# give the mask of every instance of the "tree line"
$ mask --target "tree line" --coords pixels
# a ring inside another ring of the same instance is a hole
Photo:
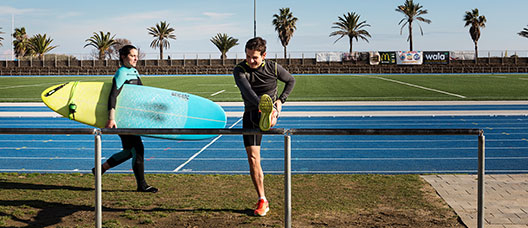
[[[46,34],[37,34],[31,37],[28,36],[24,27],[20,28],[16,28],[12,35],[14,39],[13,44],[14,53],[18,59],[30,56],[36,56],[42,59],[44,54],[52,50],[57,47],[52,45],[53,39],[49,38]],[[338,21],[333,23],[332,29],[337,29],[330,33],[329,37],[338,36],[334,43],[346,36],[349,38],[349,52],[353,53],[353,40],[359,41],[359,39],[369,42],[371,35],[365,28],[372,26],[364,20],[361,20],[360,15],[355,12],[348,12],[341,16],[338,16]],[[429,13],[423,6],[411,0],[405,0],[404,5],[398,5],[395,11],[404,14],[403,18],[399,21],[398,25],[401,25],[400,34],[402,36],[404,28],[408,29],[407,41],[409,42],[409,50],[413,52],[413,22],[417,24],[420,30],[421,35],[423,36],[423,30],[418,21],[429,24],[433,22],[423,16]],[[91,37],[85,40],[86,44],[84,47],[94,47],[97,52],[97,59],[102,60],[109,58],[118,58],[118,51],[120,47],[131,43],[128,39],[117,38],[109,32],[98,31],[93,33]],[[274,26],[284,50],[284,58],[287,58],[287,47],[296,29],[296,24],[299,19],[295,17],[289,8],[280,8],[278,14],[273,15],[272,25]],[[163,60],[163,50],[170,48],[170,40],[176,40],[175,30],[165,21],[161,21],[154,26],[147,28],[148,34],[154,38],[150,45],[151,48],[159,49],[159,58]],[[478,52],[478,41],[481,34],[480,30],[485,27],[486,22],[486,17],[479,14],[479,10],[476,8],[465,12],[463,19],[465,23],[464,27],[469,27],[469,33],[474,43],[475,53],[475,62],[477,62]],[[221,54],[219,58],[223,59],[227,58],[227,52],[233,47],[239,44],[237,39],[224,33],[219,33],[209,40],[218,48]],[[518,35],[528,38],[528,28],[524,28]],[[4,38],[0,35],[0,47]],[[4,34],[1,30],[0,34]]]

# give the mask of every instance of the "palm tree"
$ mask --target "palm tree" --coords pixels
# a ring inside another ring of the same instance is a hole
[[[155,25],[157,26],[155,27],[151,27],[146,29],[148,30],[150,35],[152,35],[155,39],[152,41],[150,47],[155,48],[159,47],[160,51],[160,60],[163,59],[163,49],[167,49],[171,47],[170,46],[169,39],[176,39],[176,35],[172,34],[175,30],[174,29],[169,27],[169,24],[165,21],[160,21],[160,23]]]
[[[289,8],[282,8],[278,10],[280,11],[279,15],[275,14],[273,15],[274,19],[273,19],[272,23],[275,27],[275,29],[278,33],[279,38],[281,41],[281,43],[284,48],[284,57],[286,60],[287,56],[287,49],[286,47],[288,44],[293,35],[294,31],[296,28],[296,23],[298,19],[298,18],[294,17],[292,13]]]
[[[209,40],[218,48],[221,53],[221,59],[224,60],[227,58],[226,53],[233,47],[239,44],[238,39],[231,37],[230,37],[226,34],[221,34],[219,33],[214,37]]]
[[[338,22],[334,22],[332,28],[339,29],[331,33],[330,36],[341,36],[333,43],[335,43],[339,40],[345,36],[349,36],[349,53],[352,53],[353,49],[353,39],[358,40],[359,37],[369,43],[367,37],[371,37],[368,31],[365,30],[364,27],[369,27],[371,26],[365,22],[367,21],[360,21],[360,16],[354,12],[349,13],[343,15],[343,17],[339,16],[338,18]]]
[[[478,44],[477,44],[481,34],[480,31],[480,27],[484,28],[485,26],[486,20],[485,16],[481,15],[479,15],[479,12],[477,8],[476,8],[471,11],[466,11],[463,20],[466,22],[464,27],[471,25],[469,32],[474,43],[475,49],[475,63],[478,63]]]
[[[13,46],[16,57],[20,59],[26,55],[29,48],[29,39],[24,26],[20,28],[15,28],[14,32],[12,35],[14,39],[13,44]]]
[[[410,45],[410,51],[414,51],[413,50],[412,23],[416,20],[430,24],[431,20],[423,18],[421,15],[425,15],[429,12],[425,9],[421,9],[424,7],[417,3],[415,5],[412,0],[406,0],[404,5],[399,5],[396,9],[397,12],[401,12],[405,15],[403,19],[397,25],[403,24],[400,31],[401,36],[404,26],[408,25],[409,35],[407,40],[409,41]],[[423,37],[423,32],[422,28],[420,24],[418,24],[422,35]]]
[[[115,44],[111,45],[108,51],[110,58],[120,59],[119,58],[119,50],[126,45],[130,45],[133,43],[129,40],[124,38],[117,38],[113,40],[115,40]]]
[[[4,38],[0,36],[0,46],[3,46],[1,41],[4,39]],[[5,33],[0,31],[0,34],[4,34]],[[3,28],[1,27],[0,27],[1,30]]]
[[[114,39],[115,35],[113,36],[112,37],[110,32],[105,33],[102,31],[100,31],[99,34],[95,32],[93,33],[94,35],[88,39],[84,40],[88,43],[83,47],[91,46],[95,47],[98,51],[98,59],[100,60],[104,60],[107,53],[109,49],[112,45],[116,44],[116,42]]]
[[[46,35],[37,34],[30,38],[29,43],[29,47],[33,53],[37,54],[40,60],[43,60],[44,54],[52,50],[58,46],[51,46],[53,39],[49,38],[48,39]]]
[[[524,28],[523,31],[522,31],[517,34],[523,37],[528,38],[528,28]]]

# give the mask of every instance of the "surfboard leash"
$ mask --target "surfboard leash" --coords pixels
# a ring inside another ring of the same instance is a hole
[[[77,106],[74,102],[73,97],[76,89],[77,83],[78,85],[79,81],[75,81],[73,85],[72,84],[72,89],[70,90],[70,94],[68,103],[69,115],[68,114],[69,119],[74,120],[75,120],[75,115],[77,107]]]

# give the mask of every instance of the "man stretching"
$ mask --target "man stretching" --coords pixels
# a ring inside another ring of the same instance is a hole
[[[295,84],[295,80],[293,76],[281,66],[274,61],[265,60],[266,54],[266,41],[259,37],[248,40],[245,47],[246,59],[237,65],[233,71],[235,82],[241,92],[245,108],[243,118],[243,129],[260,129],[265,132],[275,125],[283,104],[293,89]],[[251,177],[259,199],[254,214],[258,216],[265,216],[269,209],[269,204],[265,196],[264,185],[264,176],[261,164],[260,150],[261,146],[262,135],[243,135],[243,139],[248,159]],[[279,97],[277,97],[277,80],[284,82],[285,86]]]

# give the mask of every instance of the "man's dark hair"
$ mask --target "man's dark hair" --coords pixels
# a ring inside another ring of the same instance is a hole
[[[262,54],[266,52],[266,41],[260,37],[256,37],[247,41],[245,48],[251,50],[258,51]]]
[[[127,45],[123,46],[120,50],[119,48],[119,60],[122,65],[123,65],[123,58],[125,58],[129,55],[131,50],[134,49],[138,49],[135,46],[131,45]]]

